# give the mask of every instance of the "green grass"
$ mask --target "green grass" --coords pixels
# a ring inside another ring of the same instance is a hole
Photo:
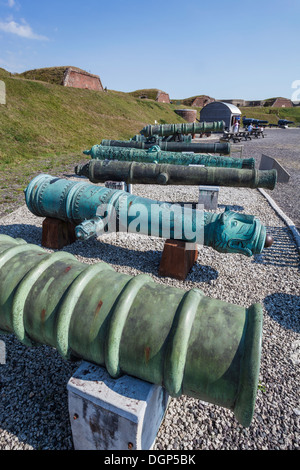
[[[25,160],[64,155],[72,153],[82,154],[82,151],[98,143],[103,139],[128,139],[139,132],[146,124],[154,124],[155,120],[160,123],[169,123],[186,122],[174,112],[175,105],[140,99],[130,94],[109,90],[108,93],[63,87],[59,85],[14,77],[3,76],[6,86],[6,105],[0,105],[0,163],[5,164],[17,164]]]
[[[240,109],[242,113],[242,117],[252,118],[257,119],[265,120],[272,124],[277,124],[279,119],[286,119],[294,122],[296,126],[300,126],[300,106],[290,108],[284,108],[262,107],[241,107]]]
[[[0,79],[9,78],[11,75],[11,73],[0,67]]]
[[[63,81],[64,73],[67,68],[67,66],[63,67],[52,67],[36,69],[26,71],[16,75],[20,78],[23,78],[31,80],[36,80],[43,81],[54,84],[61,85]]]
[[[155,88],[153,89],[142,89],[136,90],[132,92],[129,92],[129,95],[139,98],[140,96],[144,96],[148,99],[154,100],[155,102],[158,92],[161,91]]]

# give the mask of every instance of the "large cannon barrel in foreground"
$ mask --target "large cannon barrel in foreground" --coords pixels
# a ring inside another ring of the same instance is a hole
[[[180,165],[188,165],[192,164],[197,165],[222,167],[239,168],[255,168],[255,158],[250,158],[246,159],[204,154],[197,154],[186,152],[177,152],[161,151],[160,147],[155,145],[146,150],[140,149],[121,147],[113,147],[98,145],[94,145],[91,149],[83,152],[86,155],[90,156],[92,159],[105,160],[133,161],[149,163],[162,163]]]
[[[76,237],[83,240],[105,233],[114,231],[136,233],[164,238],[176,239],[208,246],[221,253],[238,253],[248,256],[261,253],[264,248],[272,245],[272,240],[266,233],[266,229],[256,217],[227,210],[221,214],[193,209],[190,204],[186,207],[179,205],[161,202],[133,195],[123,191],[110,189],[84,182],[73,181],[42,174],[35,177],[29,184],[25,191],[25,198],[28,209],[37,216],[54,218],[70,222],[76,225],[75,229]]]
[[[149,184],[172,185],[211,185],[241,187],[274,189],[277,179],[277,169],[267,170],[243,169],[212,167],[184,166],[165,164],[146,163],[111,160],[112,161],[90,160],[88,163],[75,166],[75,173],[79,175],[87,176],[92,183],[102,183],[110,180],[119,181],[123,181],[129,184]]]
[[[209,132],[220,132],[224,131],[225,127],[224,121],[216,121],[214,122],[198,122],[178,124],[146,125],[139,133],[145,136],[148,137],[155,135],[162,136],[168,136],[178,134],[195,134]]]
[[[190,152],[202,154],[205,153],[211,154],[228,155],[230,154],[230,143],[226,142],[204,143],[191,142],[187,142],[159,141],[157,143],[162,151],[179,152]],[[141,141],[131,140],[127,141],[113,140],[104,139],[100,142],[102,146],[125,147],[145,149],[151,148],[154,144],[148,141]]]
[[[72,255],[66,252],[50,253],[35,245],[28,244],[22,240],[0,235],[0,329],[2,333],[13,334],[28,347],[44,344],[56,349],[65,360],[82,359],[103,366],[113,378],[127,374],[164,387],[171,396],[177,397],[183,394],[230,409],[242,426],[249,427],[254,413],[260,366],[262,326],[262,308],[258,303],[247,308],[208,298],[199,289],[185,290],[156,283],[147,275],[131,276],[116,272],[112,267],[103,262],[91,265],[81,263]]]

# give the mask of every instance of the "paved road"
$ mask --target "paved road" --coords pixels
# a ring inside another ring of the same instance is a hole
[[[243,158],[254,157],[257,162],[258,169],[262,154],[275,158],[286,170],[290,175],[290,180],[288,184],[277,183],[276,188],[272,191],[267,191],[276,203],[295,224],[296,228],[300,231],[300,139],[300,128],[280,129],[265,129],[265,138],[253,139],[250,141],[244,141],[240,143],[243,145]],[[233,148],[239,144],[232,144]]]

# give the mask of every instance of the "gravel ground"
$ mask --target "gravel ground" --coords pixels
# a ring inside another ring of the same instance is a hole
[[[275,158],[285,169],[290,175],[290,180],[288,184],[278,183],[273,191],[266,190],[277,204],[294,223],[300,233],[300,206],[299,201],[300,179],[300,128],[290,128],[286,129],[266,128],[264,138],[253,139],[250,141],[242,141],[243,149],[243,158],[253,157],[256,161],[256,166],[258,169],[262,154]],[[232,144],[232,148],[238,146],[238,144]]]
[[[194,287],[200,288],[207,296],[247,307],[256,302],[262,303],[264,315],[260,380],[253,420],[249,428],[241,427],[231,411],[205,402],[184,396],[171,401],[157,436],[154,450],[294,450],[299,449],[299,427],[300,411],[299,388],[300,342],[299,254],[290,232],[259,191],[239,188],[220,188],[218,211],[223,211],[226,204],[234,210],[256,215],[267,226],[268,232],[275,238],[272,247],[249,259],[241,255],[220,254],[208,247],[199,247],[198,259],[185,281],[159,277],[158,270],[164,241],[156,238],[129,234],[112,234],[101,240],[79,241],[63,249],[72,253],[85,263],[107,262],[120,272],[132,275],[147,273],[157,282],[188,290]],[[30,349],[19,343],[14,336],[2,336],[5,342],[6,360],[0,367],[0,449],[69,450],[73,448],[68,412],[67,382],[81,363],[66,363],[54,349],[43,345]],[[23,206],[0,220],[0,232],[15,237],[20,237],[31,243],[40,244],[42,219],[34,216]],[[165,187],[136,185],[133,192],[142,196],[173,202],[197,202],[197,187]]]

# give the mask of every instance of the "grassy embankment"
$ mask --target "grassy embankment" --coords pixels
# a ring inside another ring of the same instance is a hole
[[[48,83],[16,78],[5,78],[6,90],[6,105],[0,106],[0,158],[1,164],[8,163],[12,165],[28,160],[52,156],[66,155],[74,152],[80,155],[86,149],[106,138],[111,139],[127,139],[138,133],[144,126],[156,120],[160,123],[173,122],[185,122],[174,112],[175,106],[150,100],[139,99],[129,94],[110,90],[106,93],[80,89],[68,88]]]
[[[23,198],[23,190],[35,174],[40,173],[58,174],[68,169],[74,169],[75,164],[88,158],[82,152],[105,139],[128,139],[139,132],[146,124],[154,124],[155,120],[159,123],[186,122],[174,112],[175,105],[159,103],[149,99],[139,99],[130,94],[110,90],[106,93],[80,89],[67,88],[56,84],[10,76],[6,71],[0,69],[0,80],[4,80],[6,87],[6,105],[0,105],[0,213],[9,212],[13,203]]]

